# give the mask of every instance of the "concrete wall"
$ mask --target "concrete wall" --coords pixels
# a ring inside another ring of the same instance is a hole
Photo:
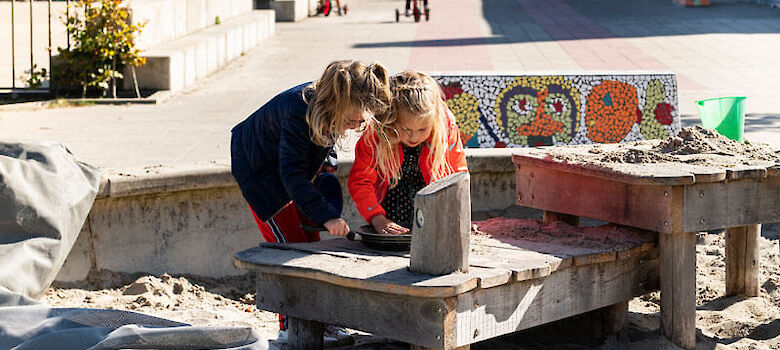
[[[89,272],[104,269],[123,272],[172,273],[184,273],[215,277],[243,274],[232,266],[233,253],[258,244],[262,239],[246,203],[234,182],[228,168],[213,168],[203,171],[143,177],[110,177],[101,187],[101,191],[83,229],[57,278],[60,282],[85,280]],[[510,159],[511,150],[505,149],[466,150],[472,178],[472,210],[478,211],[502,209],[514,203],[514,168]],[[352,161],[341,161],[337,174],[341,179],[345,201],[344,216],[352,228],[364,224],[347,192],[346,183]]]
[[[274,10],[254,10],[230,19],[217,26],[210,27],[189,35],[142,52],[142,56],[147,58],[146,65],[137,68],[137,75],[139,86],[144,89],[167,90],[176,91],[194,83],[198,79],[203,78],[256,46],[266,38],[274,34],[275,28]],[[132,79],[124,79],[124,89],[132,89]],[[126,69],[125,76],[130,77],[130,70]]]
[[[216,17],[223,21],[253,10],[253,0],[130,0],[126,3],[132,14],[132,22],[137,23],[146,23],[136,45],[141,49],[147,49],[190,34],[215,24]]]

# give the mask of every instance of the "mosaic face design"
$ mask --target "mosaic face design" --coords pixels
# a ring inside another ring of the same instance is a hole
[[[574,90],[559,77],[527,78],[523,77],[517,79],[506,87],[497,97],[496,106],[497,121],[504,130],[510,142],[517,145],[537,146],[552,145],[556,142],[568,143],[571,139],[572,130],[577,128],[579,106],[577,102],[579,96],[578,92]]]
[[[436,78],[442,86],[445,101],[456,117],[466,147],[506,147],[626,142],[647,139],[665,138],[678,132],[681,128],[679,113],[677,109],[677,92],[675,76],[671,74],[621,75],[584,74],[580,75],[540,75],[440,76]]]
[[[475,136],[480,125],[480,118],[479,103],[476,97],[472,94],[464,93],[462,87],[457,83],[442,86],[445,101],[448,107],[455,116],[463,144],[467,147],[480,147]]]

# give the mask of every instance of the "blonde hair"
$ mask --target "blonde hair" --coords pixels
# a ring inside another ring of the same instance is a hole
[[[368,138],[376,150],[374,167],[378,169],[379,175],[393,187],[397,184],[401,176],[401,159],[396,153],[400,139],[398,133],[398,124],[402,123],[423,121],[429,118],[433,118],[433,127],[427,142],[429,149],[428,157],[424,160],[430,165],[432,182],[452,172],[452,168],[447,160],[448,140],[447,114],[443,107],[442,91],[438,83],[431,77],[424,73],[408,70],[391,77],[390,88],[393,96],[389,113],[377,116],[378,124],[369,126],[369,132],[374,131],[377,139]]]
[[[306,120],[312,132],[311,138],[314,143],[323,147],[333,146],[337,140],[345,135],[350,112],[354,110],[361,112],[368,112],[373,115],[385,114],[389,108],[391,96],[389,85],[389,75],[385,67],[376,62],[367,66],[360,61],[345,60],[331,62],[325,70],[321,78],[307,87],[303,92],[304,99],[308,104],[306,115]]]

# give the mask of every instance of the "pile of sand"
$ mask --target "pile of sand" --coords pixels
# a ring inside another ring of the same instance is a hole
[[[706,129],[699,126],[692,126],[682,129],[676,136],[663,140],[648,140],[616,144],[601,144],[543,148],[538,150],[556,159],[572,163],[586,164],[607,167],[611,164],[683,163],[691,165],[714,167],[757,166],[772,166],[780,163],[780,153],[769,146],[761,143],[752,143],[748,140],[740,142],[729,139],[712,130]]]
[[[44,302],[54,307],[73,307],[126,310],[148,314],[172,320],[200,326],[247,326],[257,328],[264,332],[275,333],[278,329],[278,321],[274,314],[258,310],[255,306],[255,284],[247,277],[233,277],[214,279],[199,277],[175,277],[165,274],[158,276],[118,273],[102,271],[88,278],[94,282],[66,283],[56,283],[46,291]]]

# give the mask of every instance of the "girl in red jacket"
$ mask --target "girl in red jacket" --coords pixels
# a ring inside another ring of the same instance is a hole
[[[407,234],[412,224],[414,196],[421,189],[434,181],[456,172],[467,171],[465,155],[454,116],[443,101],[441,89],[436,81],[427,74],[413,71],[405,71],[392,78],[390,83],[393,99],[390,112],[383,116],[377,116],[378,124],[370,126],[357,143],[355,159],[348,181],[349,190],[359,212],[378,233],[391,234]]]

